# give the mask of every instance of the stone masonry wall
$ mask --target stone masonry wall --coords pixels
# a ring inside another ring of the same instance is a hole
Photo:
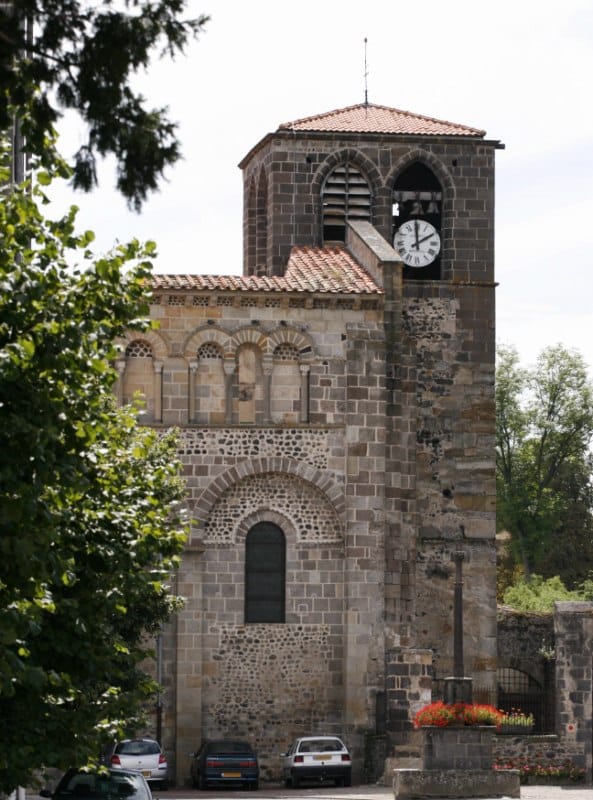
[[[414,160],[424,161],[434,172],[443,186],[445,194],[442,236],[444,278],[459,281],[493,281],[494,264],[494,143],[478,140],[467,141],[459,137],[415,137],[326,133],[284,131],[276,133],[242,163],[244,171],[244,208],[256,210],[249,201],[255,187],[265,183],[268,206],[275,209],[267,227],[266,258],[268,275],[282,275],[291,246],[321,244],[321,227],[320,189],[326,177],[337,162],[353,162],[369,182],[374,204],[374,216],[371,221],[388,243],[393,241],[392,221],[393,185],[398,174]],[[259,253],[250,250],[250,228],[254,223],[248,212],[244,217],[244,274],[250,274],[261,266]]]
[[[581,754],[577,763],[586,769],[588,782],[592,780],[593,759],[593,602],[555,602],[554,624],[556,643],[556,678],[557,732],[564,742],[573,744],[580,749]]]
[[[454,571],[451,559],[454,551],[463,550],[465,670],[476,688],[495,689],[496,674],[496,562],[495,539],[494,416],[494,319],[493,288],[487,285],[407,284],[403,291],[402,334],[395,385],[396,398],[399,392],[397,374],[401,374],[401,405],[394,407],[403,424],[413,424],[416,436],[412,494],[416,501],[410,508],[417,531],[415,558],[410,562],[415,588],[414,640],[417,646],[435,652],[434,678],[450,676],[453,664],[453,605]]]

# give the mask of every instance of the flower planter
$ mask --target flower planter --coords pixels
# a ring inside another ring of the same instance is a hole
[[[493,737],[496,731],[495,726],[461,726],[452,725],[444,727],[434,726],[423,726],[421,730],[423,738],[423,769],[428,770],[488,770],[492,768],[493,754]]]
[[[532,733],[533,729],[533,725],[525,725],[503,724],[498,728],[497,733],[501,735],[528,735]]]

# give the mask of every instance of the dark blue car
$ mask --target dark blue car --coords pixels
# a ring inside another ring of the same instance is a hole
[[[246,741],[226,739],[208,740],[203,742],[199,750],[191,755],[191,782],[195,788],[206,789],[211,785],[229,784],[240,785],[256,790],[259,786],[259,768],[257,755],[252,747]]]

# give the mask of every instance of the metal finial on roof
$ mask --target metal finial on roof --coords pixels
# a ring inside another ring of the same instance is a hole
[[[364,105],[368,107],[368,91],[367,80],[368,76],[367,59],[367,36],[364,39],[364,58],[365,70],[364,74],[365,90],[364,97],[365,95]]]

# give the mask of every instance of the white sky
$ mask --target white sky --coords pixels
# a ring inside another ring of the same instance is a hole
[[[488,138],[501,140],[507,148],[497,152],[496,205],[497,341],[517,346],[523,364],[531,364],[543,347],[560,342],[579,351],[593,372],[593,3],[589,0],[421,0],[298,0],[190,0],[191,14],[207,13],[212,17],[201,37],[175,62],[156,62],[140,85],[153,106],[169,105],[171,118],[178,121],[184,159],[169,174],[159,193],[150,198],[140,215],[130,212],[113,188],[114,178],[107,165],[100,175],[101,187],[91,195],[72,194],[66,186],[54,193],[56,205],[79,204],[79,226],[96,231],[96,252],[104,252],[116,241],[155,239],[158,245],[155,272],[234,274],[242,271],[242,175],[236,164],[263,136],[284,122],[364,102],[364,37],[367,41],[368,101],[485,129]],[[79,145],[75,124],[66,119],[60,147],[67,155]]]

